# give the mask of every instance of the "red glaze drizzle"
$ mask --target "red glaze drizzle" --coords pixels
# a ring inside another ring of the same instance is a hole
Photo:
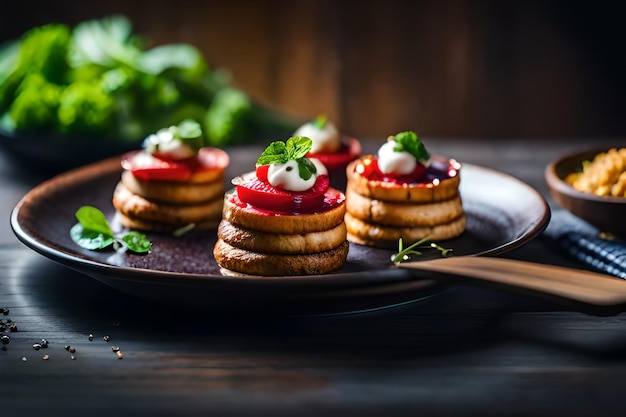
[[[307,205],[297,204],[295,198],[292,206],[288,207],[267,204],[266,208],[262,208],[248,202],[242,200],[239,193],[239,189],[228,198],[230,202],[242,208],[253,211],[261,215],[273,216],[274,215],[286,215],[309,214],[326,211],[345,203],[345,195],[340,191],[329,186],[318,201],[317,199],[316,204]]]
[[[232,202],[240,206],[244,205],[255,208],[259,213],[272,214],[290,214],[322,212],[341,204],[345,198],[341,192],[329,186],[329,177],[325,175],[320,175],[311,189],[301,192],[293,192],[277,188],[259,178],[255,175],[244,179],[236,184],[237,192],[231,198]]]
[[[428,167],[418,163],[416,168],[411,174],[405,175],[399,175],[385,174],[381,172],[378,166],[376,157],[368,156],[363,158],[355,167],[356,172],[371,181],[383,182],[401,185],[427,185],[456,176],[460,168],[460,164],[455,159],[432,158]]]

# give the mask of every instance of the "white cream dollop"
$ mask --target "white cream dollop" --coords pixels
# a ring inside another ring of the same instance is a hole
[[[337,128],[332,122],[326,121],[321,129],[314,122],[309,122],[299,127],[295,132],[293,136],[302,136],[307,137],[312,140],[311,153],[334,153],[340,150],[341,146],[341,137]]]
[[[320,175],[327,175],[328,173],[324,165],[319,161],[315,159],[310,159],[318,170],[307,181],[300,177],[298,169],[298,163],[294,160],[289,160],[288,162],[281,164],[273,164],[268,167],[268,182],[273,186],[285,190],[297,192],[305,191],[312,188]]]
[[[416,168],[418,162],[414,156],[408,152],[404,151],[399,152],[394,150],[397,145],[396,140],[390,139],[378,149],[378,167],[382,173],[396,175],[407,175],[413,172]],[[426,165],[427,161],[419,161]]]
[[[171,129],[163,128],[158,131],[154,134],[149,135],[144,141],[143,147],[144,147],[147,153],[173,160],[180,160],[192,157],[196,155],[196,151],[190,146],[186,144],[180,139],[175,137]]]
[[[136,152],[132,159],[132,166],[136,168],[147,168],[155,165],[155,158],[152,154],[145,152]]]

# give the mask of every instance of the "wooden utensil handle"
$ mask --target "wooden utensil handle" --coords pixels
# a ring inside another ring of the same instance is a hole
[[[610,315],[622,312],[626,303],[626,281],[607,275],[557,266],[493,257],[450,257],[432,260],[402,263],[398,264],[399,268],[411,269],[415,276],[454,283],[487,286],[535,295],[568,304],[578,310],[597,315]]]

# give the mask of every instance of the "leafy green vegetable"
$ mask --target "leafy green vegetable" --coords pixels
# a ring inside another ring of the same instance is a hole
[[[395,135],[393,138],[397,143],[394,149],[395,152],[400,152],[405,151],[409,153],[413,156],[418,160],[426,160],[430,158],[430,156],[426,149],[424,145],[419,139],[416,133],[409,131],[404,131],[406,132],[401,132]]]
[[[191,45],[185,44],[172,44],[170,45],[164,45],[156,47],[144,52],[139,58],[137,62],[138,67],[144,72],[157,75],[171,69],[185,70],[200,73],[206,70],[206,65],[199,50]]]
[[[0,46],[0,54],[3,58],[0,62],[0,85],[2,85],[6,80],[9,77],[14,73],[17,68],[19,60],[20,52],[20,44],[16,41],[12,41]]]
[[[248,141],[271,134],[283,134],[292,132],[298,127],[295,122],[253,102],[246,93],[229,85],[231,76],[226,70],[210,68],[197,47],[182,43],[147,47],[148,42],[134,33],[131,22],[124,16],[116,15],[99,19],[80,22],[72,28],[62,24],[48,24],[31,29],[19,39],[0,46],[0,128],[10,132],[33,131],[77,135],[123,141],[139,142],[163,126],[175,125],[186,119],[200,120],[209,146],[221,146]],[[32,81],[33,77],[39,78],[36,84]]]
[[[2,127],[24,130],[52,130],[57,127],[56,114],[58,103],[59,86],[66,81],[69,67],[66,59],[70,42],[70,30],[67,26],[59,24],[49,24],[29,30],[18,40],[9,43],[0,48],[0,114],[3,120]],[[37,108],[37,102],[41,102],[41,109]]]
[[[420,257],[423,253],[416,249],[435,249],[441,252],[442,257],[449,256],[453,250],[444,248],[426,238],[421,239],[407,247],[403,249],[403,241],[400,237],[398,244],[398,253],[393,255],[392,256],[392,263],[397,264],[403,262],[410,261],[412,256],[416,255]]]
[[[248,116],[252,109],[250,101],[246,95],[242,92],[233,88],[224,88],[216,94],[204,118],[204,125],[207,136],[210,142],[217,146],[222,146],[232,142],[242,142],[246,135]]]
[[[57,84],[65,84],[69,66],[67,56],[69,51],[71,36],[71,31],[68,26],[61,24],[49,24],[29,30],[22,38],[20,44],[18,69],[24,74],[33,73],[39,73],[49,82]]]
[[[145,235],[135,231],[131,231],[119,237],[115,236],[104,214],[98,209],[92,206],[81,206],[75,214],[78,221],[70,230],[70,236],[75,243],[84,248],[90,250],[98,250],[105,249],[112,245],[138,253],[146,253],[150,251],[151,247],[151,243]]]
[[[18,69],[19,58],[20,54],[20,43],[17,41],[12,41],[0,46],[0,114],[5,113],[9,106],[13,98],[16,89],[22,77]]]
[[[91,20],[82,22],[76,25],[73,32],[73,39],[72,52],[70,59],[74,67],[93,64],[111,68],[124,64],[134,68],[136,61],[141,54],[143,41],[132,33],[132,23],[123,16],[112,16],[97,20]]]
[[[14,126],[18,129],[55,129],[58,125],[58,112],[62,88],[58,85],[47,82],[41,74],[31,74],[24,78],[18,89],[19,94],[10,107],[9,115]]]
[[[111,133],[109,130],[114,120],[114,102],[113,98],[104,92],[101,85],[91,82],[76,82],[63,89],[59,99],[59,105],[57,117],[60,123],[62,132],[72,134],[106,132],[108,137]]]

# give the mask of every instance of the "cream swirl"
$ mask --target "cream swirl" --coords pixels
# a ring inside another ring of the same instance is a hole
[[[274,187],[289,191],[300,192],[311,189],[320,175],[327,175],[327,170],[322,163],[315,159],[309,159],[316,166],[316,172],[307,180],[301,178],[298,168],[298,162],[295,160],[290,160],[285,163],[277,164],[271,164],[268,169],[268,182]]]
[[[418,163],[428,166],[428,160],[422,160],[418,161],[411,153],[404,151],[396,151],[397,143],[394,139],[390,139],[379,148],[378,153],[378,167],[381,172],[385,174],[398,175],[407,175],[412,173],[416,168]]]
[[[336,126],[332,123],[326,120],[321,128],[314,122],[309,122],[299,127],[294,134],[294,136],[302,136],[310,138],[312,141],[311,153],[334,153],[340,150],[341,146],[341,136]]]
[[[187,144],[182,140],[176,137],[172,129],[164,128],[148,136],[144,141],[143,146],[148,154],[172,160],[180,160],[192,157],[197,154],[196,150]]]

